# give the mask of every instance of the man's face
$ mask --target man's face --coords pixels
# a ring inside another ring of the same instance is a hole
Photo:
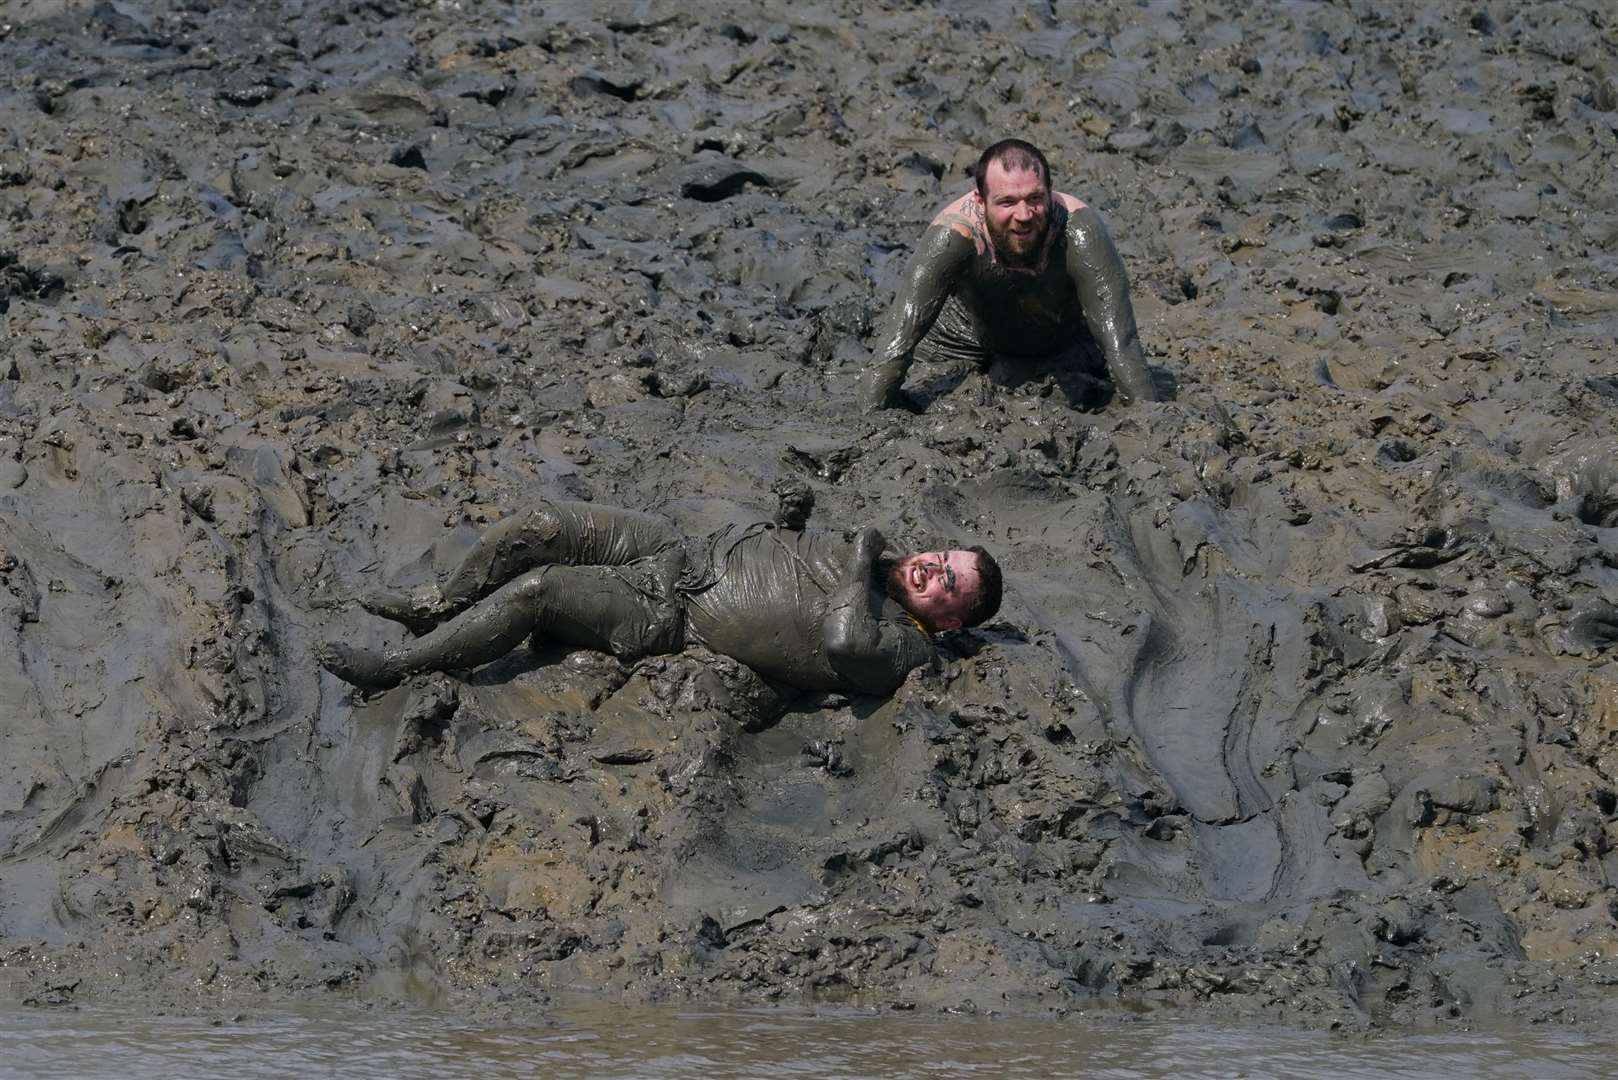
[[[1049,219],[1050,192],[1045,178],[1038,169],[1014,169],[1008,172],[1001,162],[995,161],[988,165],[982,198],[989,237],[1001,261],[1010,265],[1027,265],[1035,261],[1043,244]]]
[[[889,594],[932,631],[955,630],[963,624],[962,614],[977,595],[980,586],[976,554],[963,550],[950,550],[907,556],[893,564],[886,586]]]

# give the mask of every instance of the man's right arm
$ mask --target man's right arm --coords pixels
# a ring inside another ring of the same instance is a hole
[[[957,226],[936,223],[927,229],[904,275],[885,320],[873,360],[862,379],[860,405],[866,411],[894,406],[915,348],[933,324],[975,250],[973,241]]]
[[[873,580],[873,566],[885,543],[875,528],[862,530],[852,550],[838,590],[833,594],[823,626],[823,643],[830,666],[849,689],[882,696],[894,692],[912,669],[937,659],[930,637],[918,627],[887,626],[878,618],[882,595]]]

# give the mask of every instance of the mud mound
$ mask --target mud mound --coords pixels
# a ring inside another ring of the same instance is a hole
[[[667,4],[191,3],[16,4],[0,31],[0,215],[0,693],[0,980],[16,998],[47,1003],[134,990],[183,998],[320,988],[484,1006],[559,990],[743,1000],[793,997],[987,1008],[1071,1007],[1112,995],[1224,1013],[1354,1023],[1484,1017],[1595,1018],[1618,975],[1618,411],[1615,21],[1604,5],[1284,4],[1010,5]],[[780,699],[733,663],[697,652],[626,666],[592,653],[522,652],[467,679],[433,678],[357,701],[310,654],[328,631],[379,644],[391,630],[351,606],[357,589],[441,572],[481,526],[543,494],[663,510],[695,531],[776,508],[782,492],[819,527],[878,524],[900,545],[978,541],[1003,554],[1010,588],[999,622],[949,641],[946,672],[915,675],[893,699]],[[926,414],[856,415],[855,380],[909,245],[984,143],[1015,131],[1048,148],[1061,185],[1102,208],[1132,274],[1143,338],[1173,401],[1080,414],[1049,388],[918,366]]]

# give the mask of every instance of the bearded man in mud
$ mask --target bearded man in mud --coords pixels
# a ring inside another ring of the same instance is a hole
[[[942,208],[929,226],[896,294],[859,393],[864,410],[910,405],[900,386],[917,351],[931,359],[969,361],[998,380],[1014,382],[1048,371],[1078,407],[1095,407],[1105,399],[1102,365],[1124,402],[1157,398],[1140,346],[1124,268],[1098,213],[1074,196],[1054,191],[1044,153],[1025,141],[1008,138],[985,149],[974,168],[976,188]]]
[[[981,623],[999,609],[1001,570],[983,548],[939,551],[899,558],[883,557],[885,542],[876,529],[866,528],[850,541],[832,532],[788,530],[766,523],[724,529],[699,542],[684,537],[665,519],[649,514],[580,503],[544,501],[487,529],[444,584],[411,591],[381,590],[359,596],[360,605],[421,635],[399,647],[376,651],[330,641],[317,652],[323,666],[354,686],[386,689],[419,672],[467,669],[498,659],[532,634],[537,638],[606,651],[625,659],[678,652],[691,642],[742,662],[767,679],[802,689],[891,694],[913,668],[937,661],[931,634]]]

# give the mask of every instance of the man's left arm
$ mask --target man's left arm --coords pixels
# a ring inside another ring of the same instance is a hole
[[[873,566],[885,543],[874,527],[860,531],[837,591],[833,594],[823,627],[824,644],[831,667],[853,690],[886,696],[900,686],[912,669],[937,659],[930,637],[923,631],[883,623],[879,617],[881,593],[874,584]]]
[[[1070,211],[1066,228],[1068,273],[1073,280],[1087,325],[1104,353],[1109,372],[1120,395],[1127,402],[1156,400],[1155,389],[1141,348],[1124,266],[1100,217],[1091,206]]]

